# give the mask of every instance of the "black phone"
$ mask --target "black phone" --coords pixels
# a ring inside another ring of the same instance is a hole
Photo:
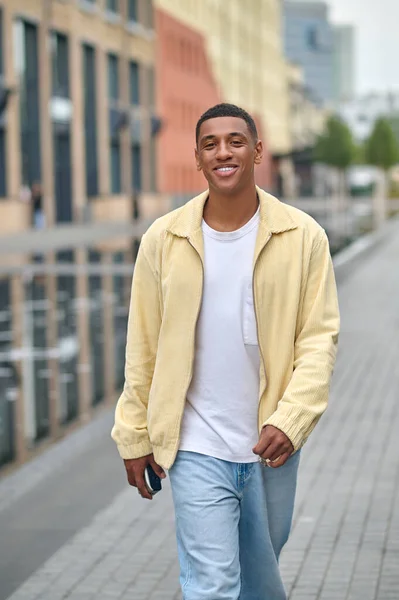
[[[148,490],[151,495],[155,495],[157,493],[162,490],[162,485],[160,477],[156,474],[150,464],[145,468],[144,475],[145,483]]]

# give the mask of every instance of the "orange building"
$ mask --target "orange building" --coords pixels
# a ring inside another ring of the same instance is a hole
[[[196,170],[194,156],[196,123],[203,112],[213,105],[230,99],[221,97],[219,86],[215,80],[207,53],[205,39],[200,33],[160,9],[155,9],[155,18],[157,41],[156,70],[157,110],[162,122],[162,127],[158,137],[157,151],[158,179],[158,190],[162,193],[189,195],[204,190],[207,184],[202,174]],[[265,140],[261,137],[265,144],[265,160],[257,172],[257,181],[262,187],[269,189],[271,179],[270,158]],[[261,136],[263,132],[260,119],[254,115]]]
[[[195,136],[195,126],[201,114],[209,107],[221,101],[208,61],[203,36],[161,10],[156,9],[157,51],[156,63],[157,75],[157,111],[162,121],[162,127],[158,139],[158,188],[161,193],[175,193],[188,194],[203,190],[207,186],[202,174],[197,171],[194,158]]]

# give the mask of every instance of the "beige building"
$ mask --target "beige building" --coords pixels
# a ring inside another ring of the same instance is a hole
[[[8,0],[0,0],[0,40],[3,59],[0,63],[0,97],[8,96],[0,120],[0,234],[27,228],[35,219],[38,226],[43,223],[42,215],[37,219],[32,213],[33,206],[43,211],[46,225],[84,221],[88,219],[127,219],[133,212],[132,191],[150,195],[156,189],[154,139],[150,131],[157,123],[154,107],[154,49],[155,39],[152,20],[152,2],[148,0]],[[29,202],[29,189],[33,186],[35,197]]]
[[[46,439],[56,439],[79,421],[87,421],[100,404],[113,403],[123,383],[125,341],[133,259],[142,230],[137,230],[130,220],[139,207],[143,216],[162,210],[156,190],[155,134],[160,125],[155,110],[154,71],[155,41],[151,0],[0,0],[0,466],[11,461],[23,461]],[[29,229],[33,223],[41,232]]]
[[[289,125],[291,140],[291,146],[294,151],[299,151],[304,149],[313,147],[318,137],[323,131],[329,111],[313,97],[312,90],[306,84],[302,67],[293,63],[287,62],[287,77],[289,89],[290,109],[289,114],[290,116]]]
[[[219,86],[219,96],[225,101],[241,105],[260,119],[267,148],[274,154],[284,154],[290,151],[289,117],[289,101],[285,61],[283,53],[281,4],[279,0],[253,0],[246,2],[239,0],[200,0],[154,0],[154,5],[166,11],[202,34],[205,39],[208,54],[216,81]]]
[[[289,165],[293,176],[290,179],[292,187],[289,194],[293,198],[300,196],[308,196],[314,194],[314,162],[313,157],[314,147],[318,137],[323,131],[329,112],[314,96],[313,92],[306,84],[302,67],[287,61],[287,78],[289,93],[289,120],[290,142],[291,149]]]

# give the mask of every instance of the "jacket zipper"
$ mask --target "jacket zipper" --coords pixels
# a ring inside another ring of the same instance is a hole
[[[272,237],[272,233],[270,233],[263,246],[256,259],[253,270],[252,285],[253,294],[254,302],[254,310],[256,325],[257,334],[259,350],[260,355],[263,367],[265,380],[267,386],[267,380],[265,363],[261,345],[259,333],[259,327],[257,311],[255,289],[255,272],[256,268],[259,258],[265,247]],[[261,395],[258,400],[258,431],[259,429],[259,419],[260,405]]]
[[[269,236],[266,240],[264,245],[255,262],[253,270],[252,285],[254,301],[254,310],[255,316],[259,350],[263,366],[265,379],[266,381],[266,371],[264,358],[259,338],[259,328],[256,303],[255,288],[254,283],[256,267],[260,256],[268,242],[269,242],[273,234],[269,234]],[[202,301],[204,282],[204,265],[201,256],[198,251],[192,243],[188,236],[186,239],[197,254],[200,260],[202,269],[202,277],[201,298],[199,304],[195,321],[194,334],[194,345],[195,343],[195,334],[200,312]],[[193,355],[191,365],[191,371],[187,387],[186,388],[184,396],[184,402],[186,398],[187,393],[192,381],[194,368],[194,361],[195,345],[193,351]],[[184,405],[181,413],[179,427],[179,432],[178,441],[180,438],[180,430],[182,415],[183,417]],[[260,399],[259,397],[258,406],[258,429],[259,427],[259,419]],[[177,445],[173,460],[174,462],[178,449]]]
[[[193,352],[191,364],[191,371],[187,387],[186,388],[184,396],[184,402],[185,403],[187,395],[188,390],[191,384],[194,372],[195,344],[196,330],[201,308],[202,302],[204,283],[204,266],[202,258],[200,254],[190,240],[188,236],[186,238],[190,245],[194,250],[197,254],[200,260],[202,269],[202,278],[201,295],[196,317],[195,321],[194,332],[194,339]],[[183,403],[183,409],[181,412],[178,433],[178,441],[180,441],[180,433],[181,423],[183,415],[184,409],[184,405]],[[176,450],[173,457],[173,463],[178,451],[178,446],[176,443]]]

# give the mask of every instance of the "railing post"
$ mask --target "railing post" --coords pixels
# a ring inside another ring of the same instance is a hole
[[[90,339],[89,330],[89,303],[88,280],[88,273],[81,271],[80,267],[87,263],[87,249],[79,248],[76,252],[76,263],[78,267],[78,271],[76,284],[77,312],[77,330],[79,341],[79,356],[78,375],[79,397],[79,405],[78,412],[80,420],[85,421],[89,420],[91,411],[92,386],[91,375]]]
[[[114,322],[113,299],[112,257],[111,252],[105,252],[102,258],[102,262],[104,269],[102,279],[102,285],[104,304],[104,340],[105,374],[105,390],[106,402],[112,404],[115,398],[115,333]]]
[[[45,284],[46,296],[49,303],[49,307],[47,312],[46,337],[47,348],[51,350],[48,357],[48,364],[49,376],[48,380],[49,390],[49,418],[50,438],[54,440],[58,438],[60,434],[60,390],[59,386],[60,378],[59,363],[56,351],[58,347],[58,336],[57,303],[57,276],[51,272],[45,272]],[[53,252],[47,254],[46,263],[46,267],[54,266],[55,262],[55,256]]]
[[[15,447],[16,461],[21,464],[26,459],[27,453],[25,430],[24,382],[22,364],[23,343],[22,334],[22,315],[25,299],[25,291],[23,279],[23,275],[19,273],[11,275],[11,294],[10,294],[14,350],[21,352],[21,359],[17,361],[16,368],[18,375],[19,383],[15,401]]]

